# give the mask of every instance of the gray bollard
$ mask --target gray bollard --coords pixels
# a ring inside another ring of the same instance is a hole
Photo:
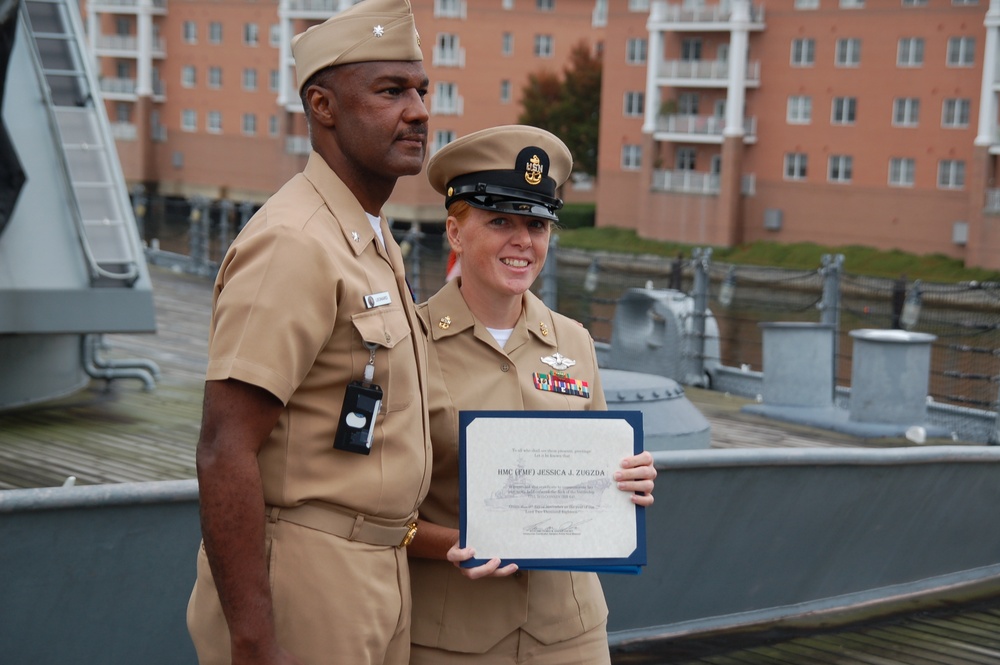
[[[849,332],[853,339],[852,378],[849,419],[856,422],[896,424],[903,425],[925,423],[927,414],[927,401],[930,367],[931,343],[936,339],[936,335],[898,330],[861,329]]]

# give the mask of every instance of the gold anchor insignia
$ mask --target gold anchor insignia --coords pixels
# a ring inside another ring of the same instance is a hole
[[[526,165],[525,176],[525,181],[532,185],[537,185],[541,183],[543,169],[541,165],[541,160],[537,155],[533,155]]]
[[[421,41],[419,33],[417,30],[414,30],[417,46],[421,46]]]
[[[450,326],[452,322],[450,316],[444,316],[439,320],[438,325],[440,329],[447,330]]]
[[[549,333],[548,327],[547,326],[544,322],[540,322],[540,328],[541,334],[546,337]]]

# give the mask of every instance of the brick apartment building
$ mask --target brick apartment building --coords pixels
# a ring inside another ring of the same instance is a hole
[[[598,178],[569,184],[564,194],[568,200],[596,200],[598,225],[634,228],[643,237],[697,244],[728,245],[759,240],[863,245],[961,257],[968,265],[1000,269],[1000,186],[995,183],[1000,142],[997,111],[1000,0],[770,0],[765,6],[744,0],[666,2],[645,0],[411,0],[425,48],[432,151],[475,129],[517,121],[521,91],[530,74],[545,69],[560,73],[573,46],[583,39],[604,58]],[[88,0],[85,19],[126,179],[163,195],[261,201],[303,166],[309,147],[289,47],[291,36],[353,4],[350,0]],[[444,218],[440,201],[421,176],[401,179],[385,212],[403,221],[434,222]]]

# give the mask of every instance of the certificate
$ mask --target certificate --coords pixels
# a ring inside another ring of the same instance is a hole
[[[637,573],[646,562],[644,508],[632,504],[629,494],[618,490],[612,474],[619,469],[621,460],[642,451],[642,413],[637,411],[464,411],[459,413],[460,503],[460,546],[475,548],[476,557],[462,565],[477,566],[495,557],[525,569],[550,569]]]

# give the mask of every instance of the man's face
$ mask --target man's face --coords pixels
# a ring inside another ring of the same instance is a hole
[[[336,103],[335,131],[338,144],[346,160],[362,178],[394,178],[420,173],[426,150],[428,113],[423,101],[429,83],[422,62],[389,61],[356,63],[337,67],[330,80]]]

